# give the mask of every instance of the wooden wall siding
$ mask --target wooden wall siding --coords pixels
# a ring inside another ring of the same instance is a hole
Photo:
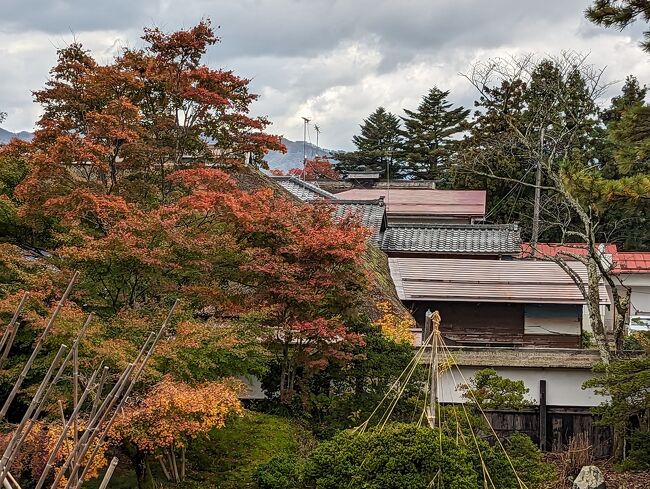
[[[597,417],[587,411],[575,410],[569,410],[557,407],[547,407],[546,445],[548,450],[554,452],[565,451],[571,437],[584,432],[588,435],[595,458],[606,458],[612,455],[611,431],[609,427],[596,425]],[[537,408],[523,411],[486,410],[486,417],[499,437],[503,439],[515,432],[525,433],[532,438],[535,443],[539,445],[539,412]]]
[[[523,345],[528,346],[548,347],[557,348],[573,348],[577,349],[580,348],[580,335],[566,335],[556,334],[552,335],[546,334],[542,335],[526,334],[523,337]]]
[[[442,302],[416,301],[406,305],[412,312],[418,324],[423,326],[426,310],[437,311],[441,314],[441,331],[448,345],[482,346],[486,345],[499,346],[534,346],[560,348],[580,348],[580,323],[569,322],[568,326],[561,328],[560,322],[563,313],[567,321],[576,321],[576,316],[568,316],[566,310],[579,310],[581,306],[570,306],[566,307],[551,305],[548,312],[555,329],[550,333],[546,330],[540,335],[540,328],[525,329],[525,312],[529,306],[525,304],[492,303]],[[535,307],[530,316],[531,320],[542,324],[545,306]],[[562,329],[571,333],[561,334]]]

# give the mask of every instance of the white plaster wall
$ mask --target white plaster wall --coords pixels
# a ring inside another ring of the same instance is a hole
[[[581,385],[594,375],[588,370],[582,369],[543,368],[516,368],[504,367],[495,369],[499,375],[515,380],[522,380],[529,390],[528,397],[533,403],[538,404],[539,400],[539,380],[546,380],[547,400],[547,405],[574,407],[590,407],[597,406],[607,398],[596,395],[591,389],[583,390]],[[466,382],[463,378],[469,380],[479,368],[460,367],[461,377],[458,368],[454,367],[441,375],[439,386],[439,402],[452,403],[465,402],[461,391],[456,388]]]

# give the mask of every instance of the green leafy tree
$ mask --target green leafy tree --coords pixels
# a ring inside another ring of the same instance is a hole
[[[641,20],[647,23],[650,21],[650,1],[644,0],[595,0],[592,6],[585,10],[586,17],[593,23],[606,27],[617,27],[622,30],[630,25],[637,20]],[[646,30],[644,33],[644,39],[640,44],[644,51],[650,52],[650,31]]]
[[[470,111],[461,106],[453,108],[453,104],[446,100],[450,92],[433,87],[423,98],[416,111],[404,109],[406,116],[401,118],[404,124],[401,156],[413,176],[424,179],[435,180],[443,186],[449,185],[449,173],[451,161],[451,157],[458,147],[458,135],[468,128],[467,118]]]
[[[482,409],[519,409],[532,406],[532,402],[526,397],[529,391],[521,380],[514,380],[498,375],[494,369],[488,368],[476,372],[467,385],[462,386],[463,393],[463,397],[471,403],[475,404]]]
[[[353,136],[353,142],[357,149],[351,152],[341,152],[334,154],[338,162],[336,169],[343,172],[356,169],[362,166],[370,170],[385,172],[388,168],[391,177],[400,177],[406,174],[403,163],[398,159],[399,149],[402,143],[400,119],[383,107],[378,107],[360,126],[360,134]]]
[[[597,375],[585,382],[584,387],[594,388],[596,393],[609,398],[598,407],[594,411],[601,416],[601,424],[614,427],[615,431],[622,432],[627,429],[631,420],[633,425],[639,427],[640,432],[650,432],[650,333],[639,334],[639,344],[643,347],[644,351],[643,355],[615,360],[608,365],[600,364],[593,368]]]

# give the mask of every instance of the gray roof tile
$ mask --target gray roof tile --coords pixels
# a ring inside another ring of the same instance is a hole
[[[388,252],[408,252],[470,254],[513,254],[519,251],[521,239],[519,225],[457,224],[430,225],[396,225],[388,227],[384,233],[381,243],[381,250]]]
[[[271,178],[293,195],[303,201],[309,201],[325,199],[336,199],[335,195],[328,192],[320,188],[315,185],[292,176],[271,176]]]
[[[335,206],[335,218],[341,218],[350,214],[356,216],[364,227],[370,228],[373,232],[370,242],[376,245],[380,244],[381,233],[385,226],[385,207],[383,199],[376,199],[378,200],[362,201],[336,200],[327,203]]]

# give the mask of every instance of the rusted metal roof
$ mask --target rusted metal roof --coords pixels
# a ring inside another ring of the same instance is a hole
[[[389,258],[390,271],[400,299],[410,301],[425,301],[508,302],[519,303],[585,304],[585,300],[582,294],[569,275],[553,262],[524,260],[441,259],[435,258]],[[572,262],[571,267],[586,281],[586,268],[580,262]],[[601,303],[608,303],[608,296],[602,283],[600,289]]]
[[[385,188],[374,188],[366,189],[356,188],[337,193],[338,198],[350,200],[364,200],[375,199],[383,197],[387,206],[387,212],[392,215],[401,216],[421,216],[460,217],[481,218],[485,216],[486,200],[486,192],[482,190],[441,190],[417,188],[397,188],[389,190]]]

